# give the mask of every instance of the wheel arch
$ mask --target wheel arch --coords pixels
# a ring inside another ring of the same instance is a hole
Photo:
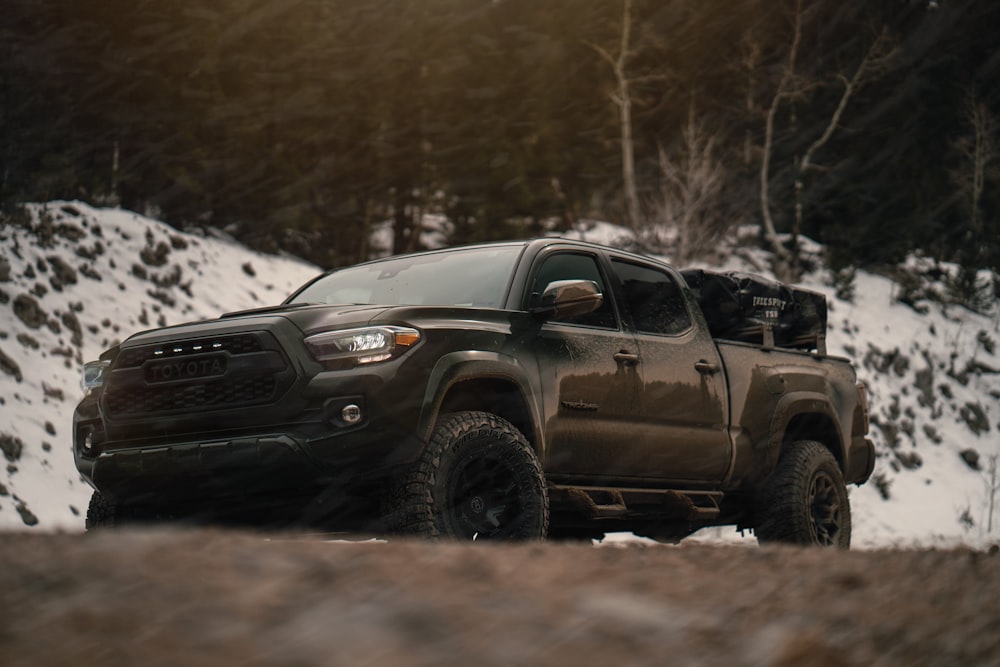
[[[444,355],[432,370],[421,412],[419,433],[425,443],[429,440],[440,415],[450,412],[465,411],[486,411],[504,419],[521,431],[536,454],[541,456],[544,441],[540,430],[539,407],[530,397],[537,395],[519,361],[501,354],[482,352],[464,352]]]
[[[834,408],[823,394],[811,394],[786,396],[775,409],[772,425],[766,465],[766,471],[773,470],[783,451],[797,442],[809,440],[818,442],[830,451],[842,473],[846,473],[846,449],[843,433]]]
[[[842,471],[844,470],[843,448],[838,441],[836,430],[836,423],[827,415],[820,413],[808,412],[795,415],[787,425],[782,440],[781,450],[783,450],[797,442],[810,440],[820,443],[830,451]]]

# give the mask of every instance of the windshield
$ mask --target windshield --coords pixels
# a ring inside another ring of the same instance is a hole
[[[514,267],[523,244],[480,248],[468,248],[400,257],[356,266],[336,271],[319,279],[291,297],[287,303],[407,305],[437,305],[496,308],[501,306]]]

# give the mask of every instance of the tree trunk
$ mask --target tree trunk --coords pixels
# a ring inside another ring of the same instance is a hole
[[[802,0],[797,0],[795,9],[793,38],[789,50],[788,62],[774,97],[768,109],[766,120],[764,144],[762,148],[762,155],[760,175],[760,199],[762,219],[766,239],[779,261],[775,272],[782,273],[786,270],[790,258],[788,252],[779,241],[772,216],[769,187],[770,175],[770,166],[773,149],[775,119],[781,102],[792,94],[791,90],[795,75],[795,70],[798,50],[801,39],[802,15]]]
[[[640,208],[636,175],[633,139],[631,83],[626,70],[627,62],[631,54],[631,0],[623,0],[622,26],[618,54],[614,57],[605,49],[595,44],[589,44],[611,67],[615,81],[615,90],[610,96],[619,111],[619,119],[623,186],[627,226],[634,231],[638,230],[640,215]]]
[[[638,192],[636,180],[632,120],[632,103],[629,79],[626,74],[626,62],[630,55],[631,21],[631,0],[624,0],[620,51],[615,67],[615,74],[617,79],[620,114],[622,154],[622,170],[628,226],[634,230],[638,228],[640,217]]]
[[[623,80],[620,90],[622,102],[620,106],[621,123],[622,169],[628,227],[637,231],[640,218],[639,201],[635,170],[635,163],[632,132],[631,101],[627,81]]]

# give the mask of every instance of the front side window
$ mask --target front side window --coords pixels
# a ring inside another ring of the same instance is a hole
[[[537,305],[546,287],[553,282],[564,280],[586,280],[595,282],[604,297],[604,302],[598,310],[584,315],[551,321],[612,329],[617,329],[618,325],[609,291],[594,256],[580,253],[558,253],[546,257],[534,277],[529,298],[529,307]]]
[[[680,287],[668,273],[652,268],[620,260],[613,260],[613,264],[622,282],[626,305],[631,314],[637,331],[641,333],[664,335],[676,335],[682,333],[690,328],[691,322]]]

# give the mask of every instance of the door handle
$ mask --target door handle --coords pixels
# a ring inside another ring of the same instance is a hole
[[[624,365],[636,365],[639,360],[639,355],[624,351],[620,351],[612,355],[615,361]]]
[[[697,371],[703,374],[713,374],[718,371],[718,367],[715,363],[709,362],[705,360],[700,360],[693,365]]]

